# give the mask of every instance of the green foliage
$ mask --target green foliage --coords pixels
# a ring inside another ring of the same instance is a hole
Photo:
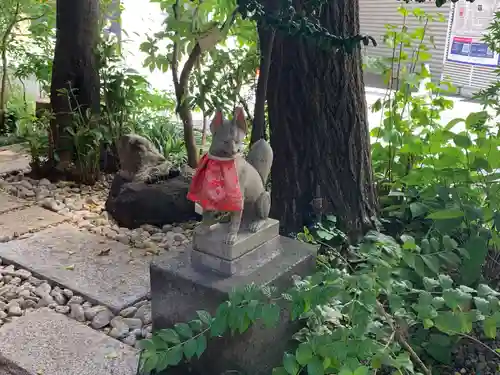
[[[232,334],[245,332],[249,327],[257,321],[262,321],[268,328],[276,325],[280,316],[280,307],[272,301],[271,295],[275,290],[269,287],[259,288],[254,285],[248,285],[242,290],[234,290],[231,294],[229,300],[219,306],[213,318],[208,311],[197,311],[197,318],[185,323],[176,323],[173,328],[156,331],[151,339],[141,341],[142,352],[140,366],[143,373],[150,373],[153,369],[158,372],[179,364],[184,360],[189,360],[195,357],[200,357],[205,351],[207,347],[207,338],[223,336],[227,331]]]
[[[259,57],[255,43],[250,43],[233,49],[227,48],[216,48],[210,51],[204,60],[203,64],[199,66],[192,78],[191,89],[192,95],[190,99],[190,106],[193,110],[200,109],[204,115],[210,117],[215,113],[217,109],[221,109],[228,117],[233,111],[235,106],[246,100],[242,96],[242,91],[249,88],[254,82]]]
[[[99,47],[99,61],[101,85],[101,123],[112,131],[113,139],[117,139],[122,135],[132,131],[140,133],[143,128],[149,128],[159,121],[172,116],[175,104],[173,99],[169,93],[154,91],[145,77],[134,70],[124,66],[123,58],[116,40],[112,38],[102,38]]]
[[[75,164],[78,171],[78,175],[82,183],[90,184],[98,180],[100,170],[100,165],[101,145],[110,143],[111,137],[109,129],[103,126],[99,123],[99,118],[93,115],[90,108],[83,108],[78,101],[72,87],[68,89],[63,89],[59,90],[59,95],[63,95],[67,97],[72,118],[72,126],[65,129],[72,140],[75,151]]]
[[[206,312],[198,312],[198,318],[184,324],[176,324],[173,328],[155,332],[152,339],[143,342],[142,367],[145,372],[163,369],[202,354],[208,344],[205,338],[227,334],[243,333],[258,320],[271,327],[278,321],[282,306],[291,311],[291,320],[304,319],[308,324],[294,336],[298,343],[295,352],[285,353],[282,366],[274,370],[273,374],[364,374],[380,368],[408,373],[431,372],[415,353],[422,348],[412,348],[407,339],[407,332],[423,330],[435,339],[424,347],[429,351],[434,351],[437,344],[448,350],[452,339],[471,333],[475,323],[481,325],[486,336],[494,339],[500,326],[500,293],[483,284],[475,289],[455,283],[451,277],[441,272],[434,277],[421,277],[422,289],[403,277],[407,265],[404,258],[414,250],[390,237],[378,232],[373,231],[368,233],[359,245],[350,247],[350,254],[358,259],[355,263],[345,261],[342,268],[323,267],[316,273],[303,279],[296,279],[292,288],[281,294],[273,288],[250,285],[231,294],[229,300],[220,305],[213,318]]]
[[[17,78],[25,78],[27,74],[32,73],[36,74],[39,67],[33,56],[45,48],[45,44],[50,36],[55,13],[55,1],[42,2],[34,0],[4,0],[0,9],[0,103],[0,131],[6,133],[6,105],[8,98],[8,91],[10,78],[8,77],[9,71],[13,70],[13,76]],[[26,68],[25,61],[30,61],[33,65],[30,69]]]
[[[136,133],[140,134],[148,138],[165,157],[167,159],[171,161],[174,166],[179,166],[185,164],[187,158],[182,131],[182,127],[176,122],[174,122],[163,116],[156,116],[154,124],[142,124],[142,126],[137,129]]]
[[[49,141],[48,136],[49,132],[50,122],[53,117],[50,112],[44,111],[37,116],[27,113],[22,117],[20,118],[19,125],[17,129],[17,135],[21,141],[26,142],[28,150],[31,157],[31,163],[30,163],[32,170],[39,171],[46,160],[48,153]]]
[[[444,265],[460,274],[464,284],[471,285],[478,282],[488,249],[499,244],[498,230],[494,222],[500,207],[496,192],[500,187],[496,178],[496,172],[500,166],[498,153],[499,139],[496,132],[488,123],[489,119],[488,112],[471,113],[466,119],[455,119],[446,124],[441,123],[441,111],[453,108],[453,102],[442,94],[452,91],[449,82],[441,82],[441,86],[448,86],[446,91],[429,80],[430,75],[424,63],[431,57],[424,43],[427,39],[426,32],[428,24],[434,20],[417,8],[412,14],[420,21],[420,26],[411,31],[404,24],[400,31],[389,25],[385,40],[397,52],[401,45],[405,46],[397,57],[389,61],[385,68],[387,77],[400,77],[391,86],[395,91],[375,103],[372,110],[381,112],[382,120],[379,127],[372,130],[371,134],[375,139],[372,146],[373,168],[378,181],[380,198],[383,208],[382,224],[398,237],[404,231],[410,240],[405,240],[405,246],[412,248],[414,253],[406,256],[405,260],[411,270],[421,277],[437,275]],[[399,8],[404,20],[410,15],[405,8]],[[414,279],[415,275],[408,274],[409,279]]]
[[[328,6],[328,2],[324,0],[309,1],[299,12],[295,7],[292,0],[283,0],[279,6],[271,11],[267,11],[261,3],[257,0],[239,0],[239,10],[243,19],[251,19],[262,24],[267,27],[292,35],[306,39],[311,43],[317,45],[321,48],[333,50],[342,49],[347,53],[351,52],[362,43],[366,46],[371,42],[376,45],[375,40],[369,36],[356,35],[347,37],[334,35],[321,25],[317,15],[321,12],[323,6]]]

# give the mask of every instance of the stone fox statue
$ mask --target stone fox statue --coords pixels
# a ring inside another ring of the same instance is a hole
[[[247,129],[243,108],[235,108],[233,120],[225,120],[221,111],[217,112],[210,126],[212,134],[212,142],[208,153],[201,159],[191,185],[187,198],[200,204],[203,209],[203,217],[201,225],[197,229],[197,233],[206,233],[213,222],[215,212],[230,212],[229,231],[224,243],[234,244],[242,221],[247,224],[250,231],[257,232],[268,217],[270,209],[270,195],[265,189],[265,184],[268,177],[273,159],[273,153],[269,144],[263,138],[253,144],[249,151],[246,160],[241,153]]]

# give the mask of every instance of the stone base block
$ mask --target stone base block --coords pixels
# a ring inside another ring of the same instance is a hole
[[[219,304],[225,301],[233,288],[241,288],[252,283],[259,285],[272,285],[283,291],[291,285],[292,275],[308,275],[314,271],[316,249],[312,246],[284,237],[279,237],[280,246],[276,255],[269,261],[247,273],[225,277],[210,271],[200,271],[193,268],[189,253],[183,253],[174,258],[159,258],[152,262],[150,269],[153,326],[154,330],[172,327],[175,323],[187,321],[196,317],[196,310],[204,309],[214,314]],[[200,359],[191,363],[192,367],[202,375],[219,375],[231,370],[250,375],[269,375],[273,368],[280,365],[284,351],[289,347],[292,334],[298,330],[297,323],[290,323],[288,314],[284,313],[278,326],[272,329],[265,328],[259,325],[254,326],[242,335],[237,334],[232,338],[228,332],[223,338],[209,340],[207,352]]]
[[[267,219],[258,231],[254,233],[243,227],[239,231],[237,239],[235,243],[231,245],[225,244],[224,241],[227,236],[229,229],[229,223],[222,223],[214,224],[206,234],[201,234],[195,233],[193,240],[193,248],[197,251],[227,260],[233,260],[238,258],[252,250],[257,248],[265,243],[279,237],[279,221],[272,219]]]
[[[281,253],[283,245],[280,236],[276,236],[275,238],[262,244],[258,247],[245,253],[238,258],[232,260],[228,260],[209,253],[205,253],[194,249],[189,249],[191,256],[191,264],[194,269],[202,272],[211,271],[218,273],[223,276],[246,275],[253,272],[264,264],[270,261]]]

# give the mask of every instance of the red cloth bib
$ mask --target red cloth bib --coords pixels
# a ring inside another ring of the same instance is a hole
[[[205,154],[200,161],[195,174],[192,180],[187,197],[188,199],[201,205],[204,210],[213,211],[239,211],[243,209],[243,198],[241,192],[236,168],[234,159],[226,160],[218,160],[210,158],[208,154]]]

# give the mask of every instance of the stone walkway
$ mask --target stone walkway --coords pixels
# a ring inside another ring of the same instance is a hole
[[[149,263],[153,257],[145,255],[144,250],[80,228],[68,217],[39,206],[32,200],[15,197],[0,189],[0,375],[136,375],[138,351],[135,347],[140,339],[151,336],[151,310],[149,298]],[[27,168],[26,158],[15,148],[0,148],[0,174]]]

